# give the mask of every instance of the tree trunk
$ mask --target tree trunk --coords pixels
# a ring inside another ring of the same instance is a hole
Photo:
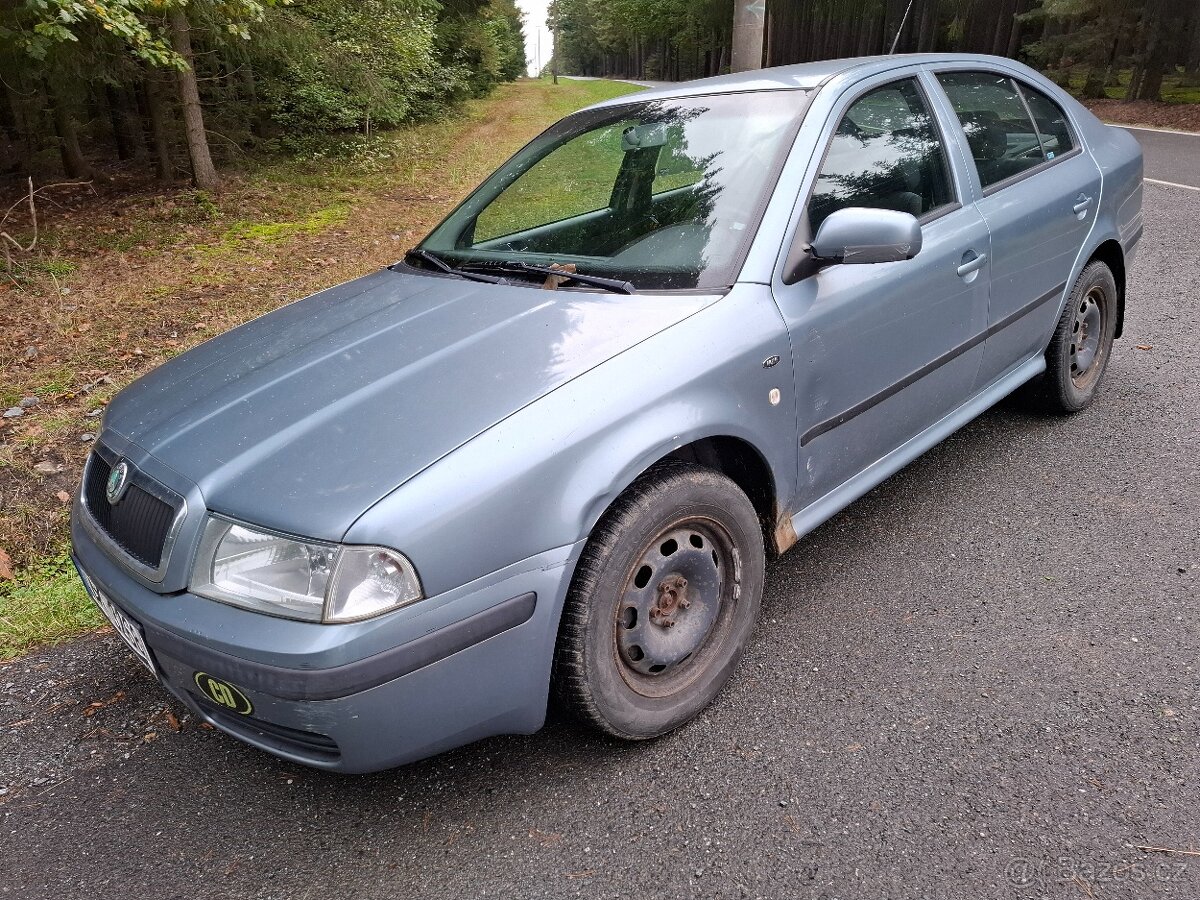
[[[1014,14],[1011,20],[1007,49],[1005,55],[1011,58],[1017,57],[1021,47],[1021,21],[1016,17],[1025,11],[1026,0],[1017,0],[1014,6]]]
[[[856,27],[861,25],[861,12],[852,16],[843,4],[839,17],[839,29],[840,35],[838,43],[838,55],[842,58],[850,57],[854,55],[857,39]]]
[[[118,159],[123,161],[133,158],[133,148],[124,129],[119,108],[116,89],[110,84],[105,84],[104,89],[104,96],[113,140],[117,153]]]
[[[1153,55],[1145,70],[1136,95],[1137,99],[1157,102],[1161,101],[1161,90],[1164,72],[1161,58]]]
[[[906,2],[899,2],[899,0],[885,0],[883,14],[884,21],[883,30],[883,38],[880,44],[880,53],[885,54],[889,52],[892,43],[897,29],[900,24]]]
[[[1173,39],[1186,18],[1184,4],[1188,1],[1176,2],[1169,0],[1147,0],[1141,19],[1141,26],[1139,30],[1139,44],[1135,46],[1135,58],[1137,60],[1125,99],[1160,101],[1163,76],[1172,57]]]
[[[127,91],[123,88],[116,88],[111,85],[105,85],[104,94],[118,157],[122,160],[140,159],[146,156],[146,145],[136,112],[136,106],[131,101]]]
[[[1200,85],[1200,7],[1193,5],[1190,16],[1188,45],[1185,57],[1185,72],[1182,83],[1185,86],[1195,86]]]
[[[926,0],[921,4],[917,45],[917,52],[931,52],[934,48],[936,29],[937,5],[936,0]]]
[[[551,68],[552,78],[552,82],[555,86],[559,84],[558,75],[559,68],[558,49],[558,28],[556,27],[551,29],[552,45]]]
[[[1093,67],[1088,70],[1087,76],[1081,91],[1081,96],[1085,99],[1102,99],[1106,96],[1105,87],[1107,80],[1107,69]]]
[[[94,177],[94,172],[83,156],[78,139],[76,124],[66,101],[59,92],[50,91],[53,122],[64,171],[67,177],[75,179],[87,179]]]
[[[7,127],[0,127],[0,172],[7,173],[19,171],[20,166],[19,158],[11,130]]]
[[[1161,101],[1161,88],[1169,44],[1167,31],[1170,26],[1166,14],[1165,4],[1160,4],[1149,24],[1145,61],[1141,80],[1134,95],[1137,100]]]
[[[4,96],[0,98],[0,172],[17,172],[21,169],[22,163],[28,156],[27,152],[23,152],[23,139],[19,120],[11,101],[11,93],[6,90]]]
[[[1111,84],[1117,83],[1117,62],[1119,58],[1122,40],[1118,31],[1118,36],[1112,41],[1109,52],[1100,71],[1089,72],[1088,80],[1084,87],[1084,96],[1088,97],[1088,90],[1093,89],[1098,91],[1093,97],[1097,99],[1103,99],[1107,97],[1107,87]],[[1099,83],[1098,88],[1091,85],[1094,77]]]
[[[15,132],[20,144],[20,160],[21,168],[27,173],[31,172],[34,167],[35,146],[37,134],[31,122],[27,104],[15,88],[7,82],[3,82],[4,91],[10,113],[15,124]],[[26,85],[26,80],[22,78],[18,81],[18,85]]]
[[[154,154],[156,175],[160,182],[168,182],[172,180],[173,172],[166,112],[158,85],[152,75],[144,81],[141,86],[149,124],[151,142]]]
[[[993,55],[1006,55],[1010,41],[1010,35],[1013,24],[1013,18],[1016,12],[1016,0],[998,0],[998,10],[991,50]]]
[[[251,133],[259,139],[269,137],[269,119],[264,115],[257,91],[257,79],[253,68],[248,61],[242,65],[242,80],[243,92],[251,113]]]
[[[1135,65],[1131,72],[1131,77],[1123,100],[1127,102],[1137,99],[1138,92],[1144,76],[1144,71],[1141,66]]]
[[[176,73],[177,82],[184,122],[186,139],[192,170],[194,184],[202,190],[212,191],[220,188],[220,181],[212,160],[203,118],[194,63],[194,58],[190,37],[190,27],[184,8],[173,4],[168,11],[168,22],[174,49],[186,63],[186,68]]]

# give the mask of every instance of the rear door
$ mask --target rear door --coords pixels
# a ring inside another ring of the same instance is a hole
[[[791,337],[798,398],[800,482],[808,503],[832,491],[967,400],[984,350],[979,338],[987,324],[989,237],[981,216],[969,196],[961,203],[961,165],[952,167],[943,134],[931,112],[927,96],[915,76],[859,88],[834,109],[818,149],[823,158],[796,228],[811,235],[833,210],[851,207],[885,208],[914,214],[922,224],[923,247],[912,260],[871,264],[836,264],[811,272],[792,284],[775,284],[776,298]]]
[[[962,132],[962,142],[973,161],[977,204],[991,234],[991,298],[986,345],[977,386],[987,386],[1010,369],[1043,351],[1053,330],[1074,264],[1091,228],[1100,199],[1101,174],[1062,109],[1043,92],[1000,71],[976,70],[936,70],[934,74]]]

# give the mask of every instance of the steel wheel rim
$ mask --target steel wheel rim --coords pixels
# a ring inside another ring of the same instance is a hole
[[[1103,291],[1098,287],[1093,287],[1076,306],[1072,328],[1070,351],[1071,377],[1077,388],[1083,388],[1093,381],[1102,367],[1105,354],[1104,337],[1107,325],[1108,307]]]
[[[669,524],[643,546],[626,578],[624,589],[616,607],[613,625],[613,653],[622,678],[633,690],[647,697],[661,697],[675,693],[704,671],[704,661],[729,632],[740,584],[740,558],[730,533],[719,523],[709,518],[689,517]]]

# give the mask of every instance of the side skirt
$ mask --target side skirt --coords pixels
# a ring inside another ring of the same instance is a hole
[[[797,535],[801,537],[814,529],[991,407],[1023,384],[1044,371],[1046,367],[1044,355],[1040,354],[1021,364],[977,394],[964,404],[793,516],[791,521]]]

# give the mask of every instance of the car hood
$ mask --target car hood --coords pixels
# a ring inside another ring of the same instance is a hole
[[[570,380],[715,301],[716,297],[687,295],[623,295],[494,285],[384,270],[283,307],[189,351],[136,381],[111,403],[104,424],[198,486],[209,509],[268,527],[338,541],[358,516],[386,494],[489,427]]]

